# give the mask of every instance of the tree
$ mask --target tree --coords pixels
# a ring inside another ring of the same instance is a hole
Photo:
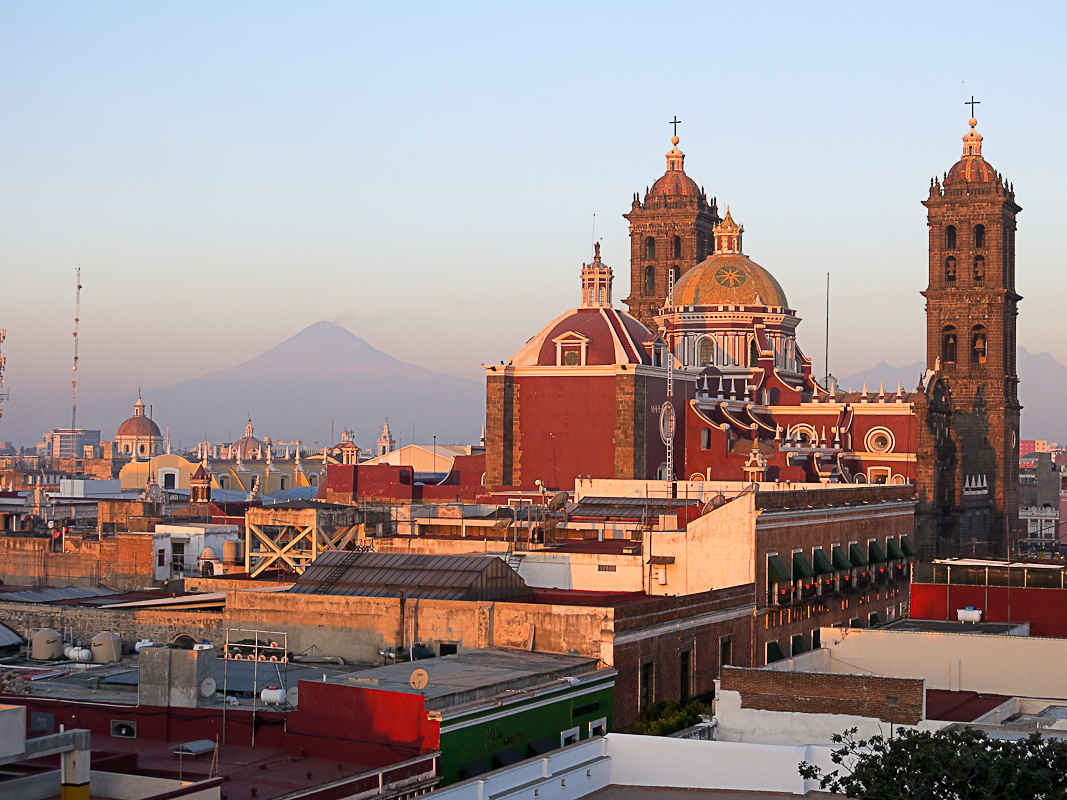
[[[697,701],[691,701],[684,705],[676,699],[658,701],[648,706],[642,713],[640,721],[631,726],[629,733],[660,736],[666,736],[701,722],[701,715],[710,713],[710,709],[705,705]]]
[[[856,738],[857,728],[833,736],[833,743],[839,746],[830,757],[839,768],[826,773],[816,766],[803,761],[799,766],[801,777],[819,781],[822,789],[865,800],[1013,800],[1024,798],[1035,800],[1054,800],[1067,797],[1067,742],[1042,737],[1038,732],[1020,740],[992,739],[979,730],[968,728],[932,732],[904,730],[891,737],[875,736],[865,740]]]

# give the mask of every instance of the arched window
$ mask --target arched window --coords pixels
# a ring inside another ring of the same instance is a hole
[[[759,358],[759,349],[755,340],[750,341],[749,350],[749,366],[753,367],[758,366]]]
[[[645,241],[645,259],[655,259],[655,239],[652,237],[647,237]]]
[[[984,248],[985,229],[983,224],[979,224],[974,227],[974,244],[975,248]]]
[[[974,282],[976,285],[980,285],[984,283],[985,272],[984,257],[985,256],[979,255],[974,258]]]
[[[698,362],[700,366],[707,366],[713,363],[715,350],[714,341],[706,337],[700,342],[699,347]]]
[[[957,360],[957,335],[955,326],[947,326],[943,329],[942,336],[942,341],[941,356],[943,364],[954,364]]]
[[[950,256],[946,259],[945,266],[945,281],[948,283],[954,283],[956,280],[956,259],[954,256]]]
[[[673,258],[680,259],[682,256],[682,241],[680,236],[674,236],[673,239],[672,246]]]
[[[227,480],[226,476],[221,476],[218,478],[219,488],[224,489],[226,488]]]
[[[972,327],[971,338],[971,355],[970,359],[972,364],[985,364],[987,360],[987,336],[985,327],[980,325]]]
[[[655,292],[655,268],[650,265],[645,270],[645,293],[651,293]]]
[[[284,492],[287,488],[287,476],[281,476],[280,481],[280,490]]]
[[[711,430],[708,428],[703,428],[701,434],[701,450],[709,450],[711,447]]]
[[[956,227],[950,224],[946,229],[946,248],[950,250],[956,249]]]

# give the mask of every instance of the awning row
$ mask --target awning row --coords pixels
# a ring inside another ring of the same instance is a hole
[[[888,556],[876,542],[869,542],[866,555],[861,545],[853,544],[849,546],[848,553],[839,545],[833,546],[830,559],[821,548],[814,551],[813,561],[809,561],[803,552],[792,553],[791,570],[778,555],[768,555],[768,565],[769,577],[772,582],[782,583],[789,582],[796,577],[808,578],[817,575],[831,574],[836,571],[849,570],[879,563],[886,563],[892,560],[903,560],[910,556],[914,556],[917,552],[906,536],[901,536],[899,542],[893,537],[887,541]]]

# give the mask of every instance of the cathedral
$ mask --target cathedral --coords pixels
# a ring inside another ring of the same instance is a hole
[[[929,361],[926,379],[915,389],[881,386],[843,392],[831,382],[819,383],[796,337],[800,319],[775,275],[747,255],[745,229],[686,173],[677,135],[672,138],[665,171],[642,196],[635,194],[627,218],[631,240],[629,311],[612,307],[613,275],[597,248],[592,263],[580,267],[580,305],[556,317],[503,365],[487,365],[486,485],[493,490],[573,489],[576,478],[801,483],[918,484],[920,536],[926,555],[1004,550],[1016,501],[1018,420],[1015,368],[1014,216],[1018,211],[1012,191],[981,157],[981,138],[973,128],[964,138],[964,158],[930,189],[930,284],[927,290]]]

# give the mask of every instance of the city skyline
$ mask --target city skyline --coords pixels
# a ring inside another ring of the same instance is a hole
[[[48,396],[69,395],[76,265],[83,267],[80,394],[88,400],[173,384],[243,362],[321,319],[332,319],[398,360],[480,381],[480,364],[507,359],[551,318],[577,304],[579,268],[597,238],[616,277],[616,298],[626,297],[629,247],[623,215],[632,196],[660,176],[675,114],[688,173],[746,226],[745,251],[777,277],[803,320],[798,339],[822,375],[825,275],[831,276],[830,370],[839,375],[922,357],[926,242],[923,200],[930,178],[958,157],[973,93],[988,160],[1017,187],[1023,207],[1019,233],[1020,346],[1067,361],[1067,348],[1055,338],[1056,301],[1067,281],[1054,267],[1057,164],[1043,157],[1064,112],[1046,101],[1062,58],[1054,40],[1060,10],[1025,9],[1000,23],[1004,42],[1027,41],[1008,71],[1000,59],[965,58],[945,44],[959,13],[907,4],[887,13],[847,8],[813,18],[789,6],[714,14],[694,5],[663,12],[608,7],[527,12],[498,9],[368,11],[326,3],[299,14],[278,4],[144,9],[139,6],[65,7],[62,14],[4,3],[0,95],[17,124],[0,133],[6,181],[0,249],[7,271],[0,323],[7,331],[9,415]],[[655,48],[663,41],[671,56],[662,65]],[[989,5],[968,5],[965,13],[980,16]]]

